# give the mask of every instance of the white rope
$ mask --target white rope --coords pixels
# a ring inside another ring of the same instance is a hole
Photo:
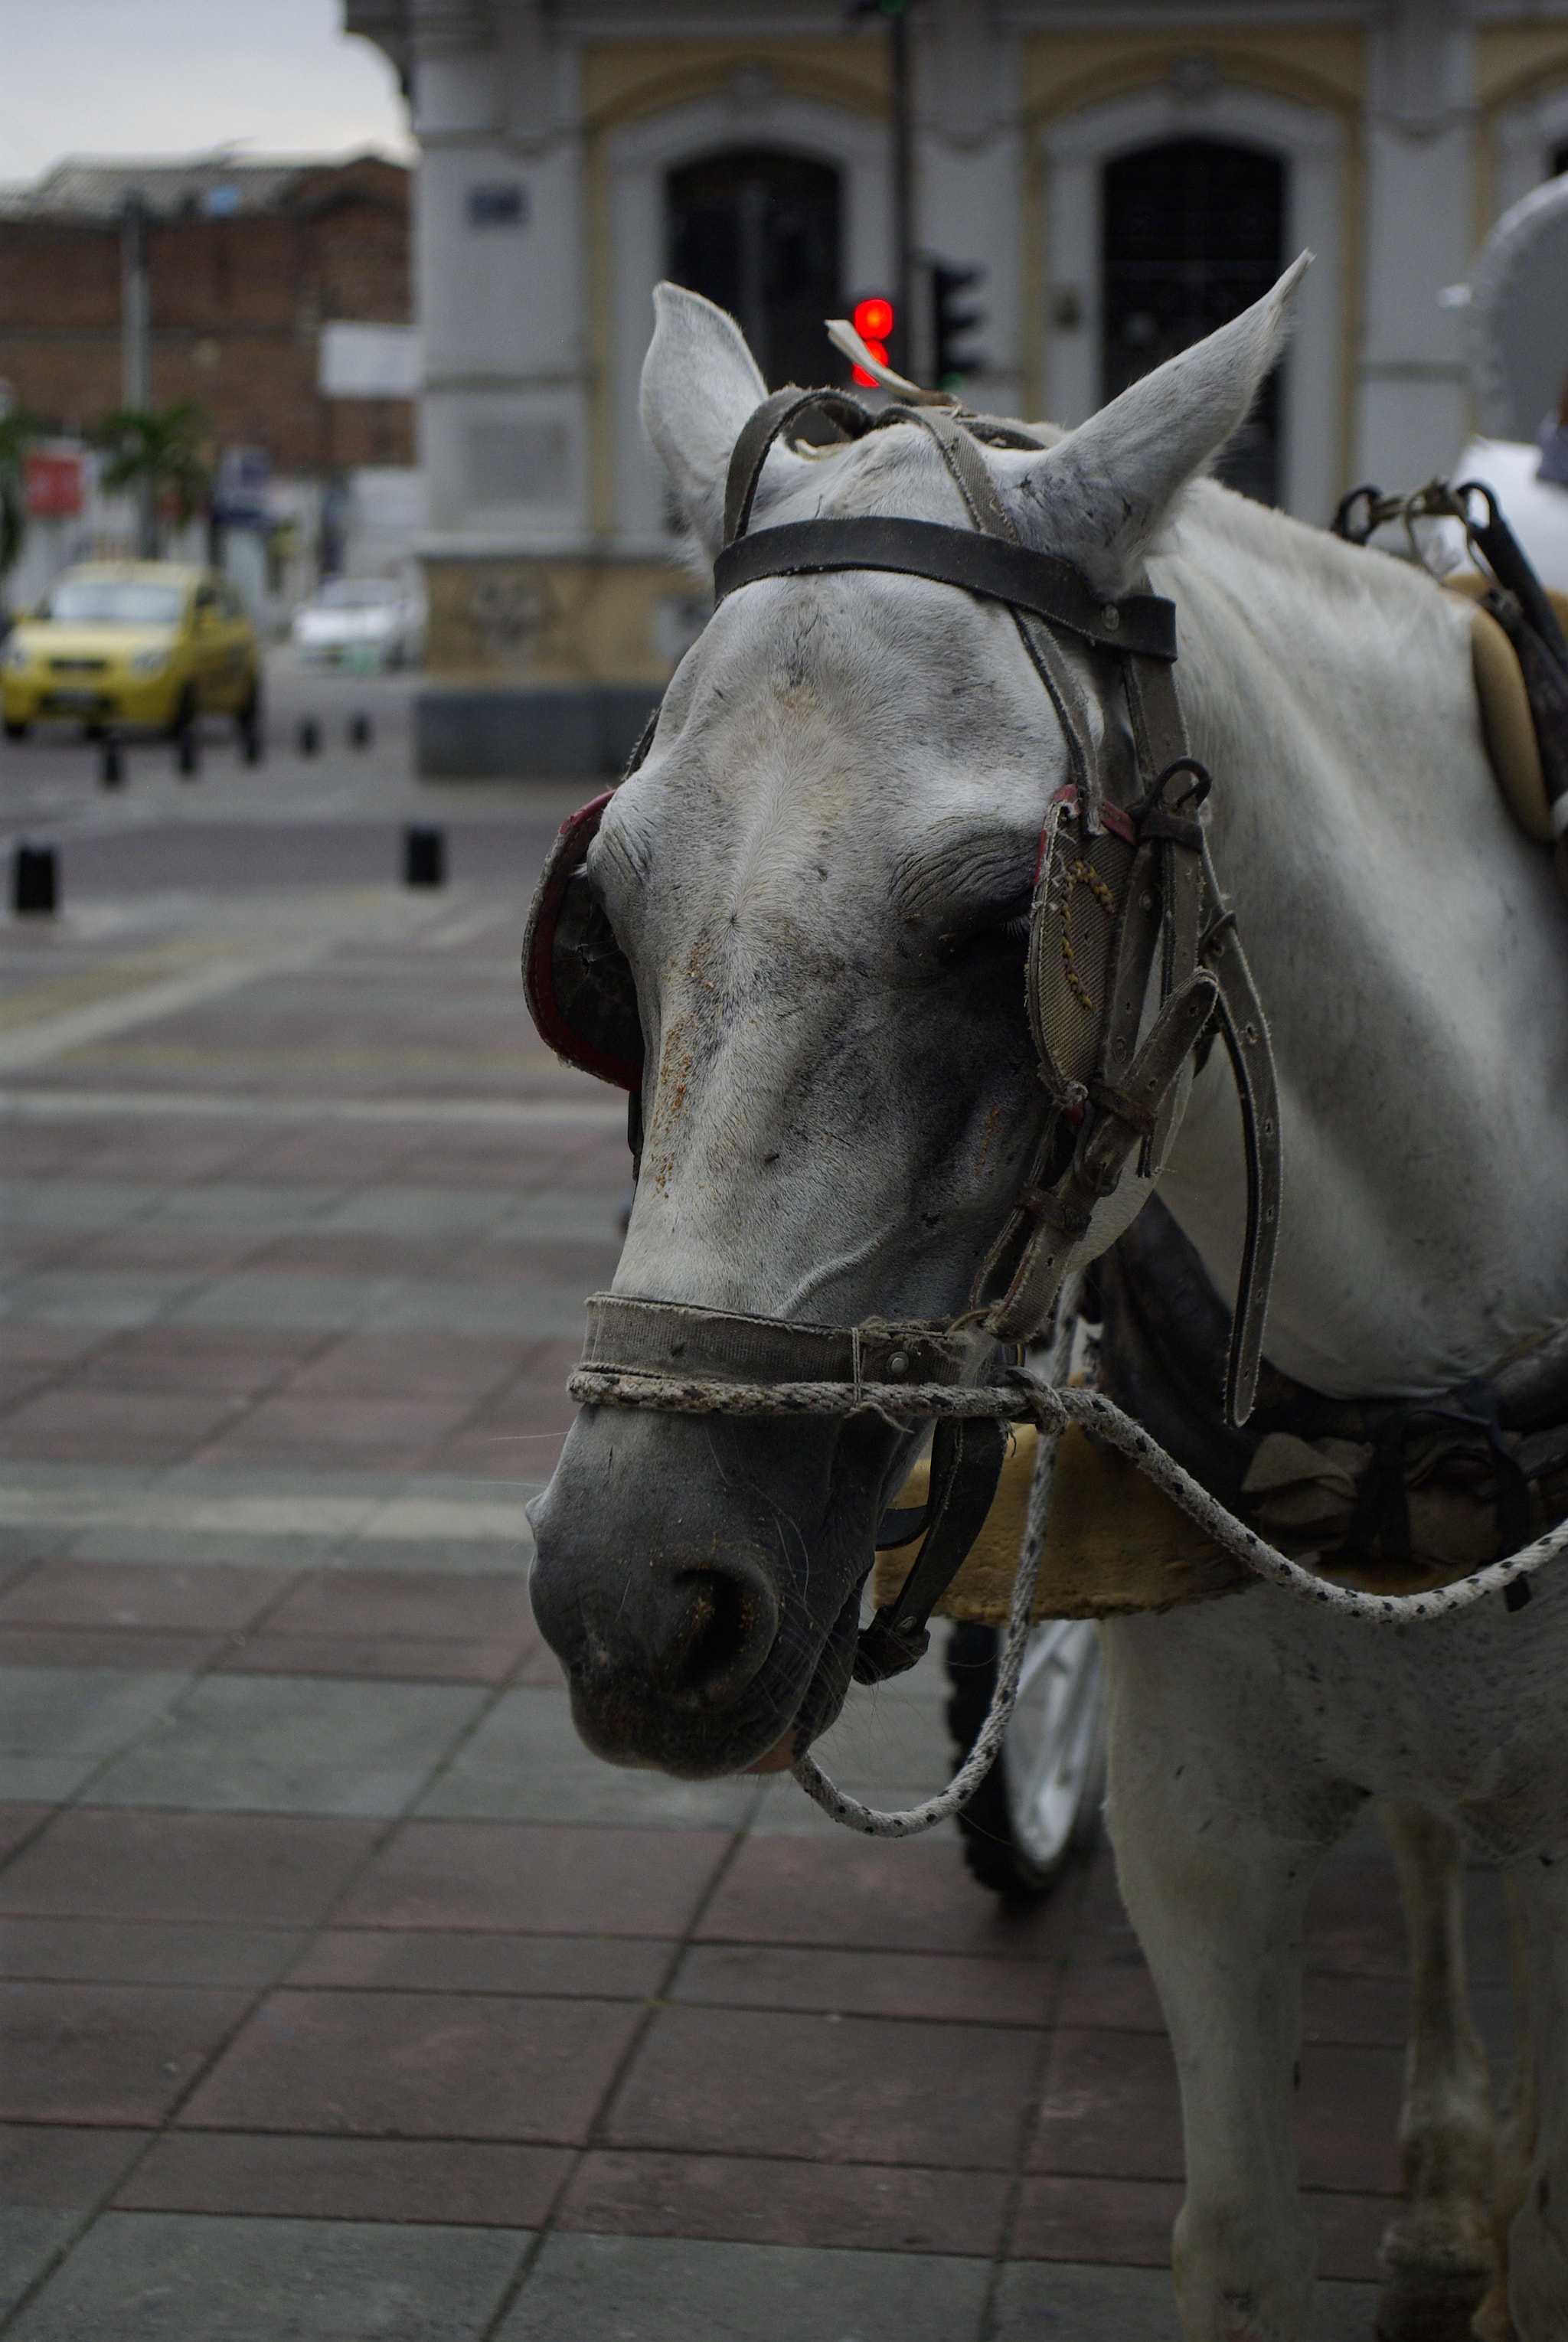
[[[1527,1577],[1568,1547],[1568,1520],[1518,1551],[1454,1583],[1404,1596],[1367,1594],[1321,1578],[1259,1537],[1189,1475],[1144,1429],[1099,1392],[1054,1386],[1045,1376],[1016,1368],[1007,1385],[982,1387],[843,1384],[730,1385],[599,1369],[578,1369],[567,1386],[576,1403],[697,1414],[724,1413],[765,1416],[839,1415],[871,1407],[887,1417],[981,1416],[1035,1423],[1040,1436],[1008,1627],[990,1712],[968,1758],[944,1792],[899,1815],[875,1811],[835,1787],[808,1754],[792,1768],[797,1783],[832,1818],[864,1834],[895,1839],[920,1834],[949,1817],[973,1794],[996,1757],[1012,1714],[1046,1533],[1057,1448],[1066,1424],[1076,1420],[1127,1457],[1231,1556],[1264,1581],[1332,1613],[1376,1624],[1406,1624],[1455,1615]]]
[[[1455,1614],[1530,1575],[1568,1546],[1568,1521],[1522,1549],[1450,1585],[1407,1596],[1382,1596],[1359,1592],[1320,1577],[1268,1545],[1197,1483],[1134,1421],[1098,1392],[1053,1388],[1038,1376],[1015,1368],[1016,1380],[995,1386],[866,1385],[834,1383],[761,1386],[681,1383],[661,1377],[581,1368],[567,1386],[577,1403],[699,1414],[723,1412],[754,1416],[843,1415],[860,1406],[889,1416],[984,1416],[1035,1423],[1041,1431],[1059,1435],[1070,1420],[1083,1423],[1128,1458],[1237,1560],[1258,1576],[1319,1606],[1373,1623],[1403,1623]]]
[[[890,1813],[870,1808],[834,1785],[808,1752],[791,1767],[794,1779],[834,1821],[874,1837],[901,1838],[922,1834],[953,1815],[973,1795],[995,1761],[1011,1719],[1025,1647],[1033,1627],[1033,1602],[1047,1530],[1060,1427],[1040,1432],[1018,1569],[1013,1591],[1009,1622],[990,1709],[968,1758],[943,1792],[902,1813]]]
[[[807,1751],[791,1769],[797,1785],[835,1821],[868,1835],[896,1839],[921,1834],[954,1814],[980,1786],[1000,1752],[1015,1704],[1024,1656],[1033,1627],[1034,1597],[1048,1526],[1061,1426],[1040,1431],[1009,1617],[990,1709],[967,1758],[943,1793],[897,1815],[869,1807],[835,1787]],[[1044,1363],[1044,1383],[1052,1389],[1068,1372],[1077,1326],[1083,1272],[1071,1273],[1058,1296],[1053,1337]]]

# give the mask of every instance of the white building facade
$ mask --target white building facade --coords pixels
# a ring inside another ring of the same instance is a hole
[[[345,0],[347,28],[377,41],[403,70],[421,147],[415,245],[431,669],[421,710],[421,763],[431,775],[614,770],[703,614],[677,567],[661,477],[637,423],[636,390],[656,280],[668,274],[724,301],[745,323],[770,381],[844,379],[819,321],[894,285],[888,30],[823,0]],[[1303,245],[1315,251],[1292,351],[1233,457],[1234,483],[1320,523],[1354,481],[1413,485],[1454,462],[1472,422],[1461,311],[1442,302],[1506,205],[1568,165],[1568,0],[907,0],[913,64],[914,242],[947,264],[981,268],[964,395],[979,409],[1076,423],[1140,371],[1242,306]]]

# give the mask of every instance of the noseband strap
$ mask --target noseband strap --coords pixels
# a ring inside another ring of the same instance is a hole
[[[812,1383],[846,1383],[866,1393],[865,1404],[874,1405],[883,1386],[891,1393],[927,1384],[956,1386],[975,1381],[992,1346],[971,1333],[954,1332],[920,1321],[900,1324],[874,1321],[854,1328],[834,1327],[601,1292],[586,1303],[586,1336],[579,1371],[723,1384],[738,1381],[775,1386]]]
[[[826,1412],[811,1402],[832,1392],[835,1415],[874,1410],[901,1431],[976,1382],[995,1354],[993,1343],[979,1333],[927,1324],[872,1321],[852,1328],[825,1326],[612,1294],[590,1296],[584,1356],[567,1387],[578,1403],[702,1411],[704,1398],[725,1413],[738,1386],[755,1393],[754,1415]],[[929,1503],[913,1521],[897,1518],[894,1537],[903,1546],[925,1534],[897,1597],[882,1606],[860,1636],[854,1664],[856,1680],[870,1684],[913,1667],[929,1646],[929,1616],[969,1553],[995,1496],[1007,1442],[1005,1425],[991,1416],[939,1416],[933,1442]]]

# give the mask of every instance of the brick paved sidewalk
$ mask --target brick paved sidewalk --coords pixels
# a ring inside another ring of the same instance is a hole
[[[514,977],[518,896],[548,824],[516,819],[517,884],[427,902],[335,891],[207,911],[99,902],[53,932],[5,935],[14,998],[0,1036],[8,1223],[0,1507],[0,1928],[8,2044],[0,2081],[4,2335],[19,2342],[425,2342],[607,2336],[623,2342],[961,2342],[1174,2338],[1167,2248],[1181,2167],[1177,2098],[1156,2005],[1104,1856],[1042,1908],[1009,1915],[968,1879],[953,1838],[884,1847],[836,1833],[788,1784],[690,1786],[602,1767],[582,1752],[525,1601],[521,1503],[554,1459],[583,1294],[609,1277],[626,1165],[614,1100],[557,1070],[527,1043]],[[1323,2248],[1323,2337],[1371,2342],[1375,2243],[1397,2181],[1393,2135],[1405,2012],[1391,1868],[1369,1831],[1331,1865],[1313,1900],[1300,2141]],[[851,1786],[902,1800],[944,1777],[940,1664],[855,1696],[828,1754]],[[1494,1906],[1478,1893],[1473,1927],[1483,2021],[1500,2028],[1503,1962]]]

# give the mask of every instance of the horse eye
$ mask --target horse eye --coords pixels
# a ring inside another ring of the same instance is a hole
[[[939,934],[934,941],[934,955],[940,966],[953,967],[966,964],[984,956],[1012,956],[1027,944],[1031,926],[1030,909],[1009,905],[983,915],[971,924]]]

